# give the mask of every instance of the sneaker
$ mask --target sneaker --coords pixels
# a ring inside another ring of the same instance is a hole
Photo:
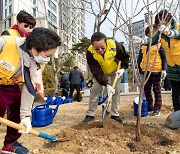
[[[152,116],[159,116],[160,114],[160,109],[156,108],[154,108],[154,110],[152,114]]]
[[[95,120],[94,116],[85,115],[87,116],[85,118],[82,122],[88,123],[86,122],[94,121]]]
[[[18,142],[17,141],[11,144],[5,145],[4,145],[2,149],[1,154],[26,154],[30,151],[29,150]]]
[[[148,112],[154,111],[153,107],[148,107]]]
[[[148,114],[152,113],[154,111],[153,107],[148,107]]]
[[[119,116],[111,116],[111,119],[115,120],[120,123],[123,123],[122,118],[121,120]]]

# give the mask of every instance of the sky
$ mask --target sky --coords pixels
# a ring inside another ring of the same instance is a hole
[[[94,28],[95,16],[89,13],[86,13],[86,18],[85,16],[86,22],[86,33],[85,33],[88,38],[90,38],[93,33]],[[108,36],[112,36],[112,29],[115,27],[107,20],[102,24],[101,28],[101,32],[102,32]],[[114,23],[115,23],[115,13],[116,12],[112,11],[108,14],[108,18]],[[138,18],[135,20],[139,21],[137,20],[142,20],[144,17],[144,11],[142,11],[142,12],[139,16],[138,14]],[[95,14],[98,14],[99,10],[96,4],[94,3],[93,2],[94,9],[95,7],[94,11],[98,13]],[[125,2],[123,2],[123,0],[122,1],[122,5],[123,3],[125,4]],[[129,2],[132,0],[128,0]],[[134,0],[134,2],[136,1],[138,0]],[[130,7],[128,6],[127,6],[128,8]],[[138,4],[141,5],[143,4]],[[141,1],[140,3],[142,3]],[[122,11],[122,8],[121,9]]]
[[[121,7],[120,12],[127,21],[127,19],[124,13],[123,14],[123,10],[127,10],[128,17],[131,17],[131,8],[134,8],[132,9],[135,14],[137,14],[142,9],[141,13],[137,15],[137,16],[133,18],[132,22],[137,22],[135,21],[143,20],[144,18],[144,14],[147,13],[147,9],[145,7],[142,11],[144,4],[143,2],[146,1],[147,3],[147,0],[139,0],[139,4],[138,2],[137,4],[138,0],[121,0],[121,3],[123,7]],[[94,27],[95,18],[94,15],[91,14],[86,12],[85,21],[86,19],[85,33],[85,37],[86,35],[89,39],[93,33]],[[101,32],[102,32],[107,36],[112,36],[112,29],[115,27],[107,20],[102,24],[101,28]],[[108,18],[114,23],[115,23],[115,19],[116,13],[113,11],[112,11],[108,14]],[[122,32],[118,32],[116,36],[116,40],[120,41],[124,41],[123,34]],[[157,6],[155,4],[151,4],[149,9],[151,10],[149,11],[155,12]],[[98,14],[99,10],[95,2],[93,4],[94,11]],[[155,0],[149,0],[149,3],[151,3]],[[105,0],[101,0],[102,3]],[[173,0],[169,0],[167,1],[171,1]],[[129,2],[128,3],[128,4],[125,3]],[[137,9],[136,7],[134,6],[137,6]],[[162,8],[162,3],[161,6]],[[136,10],[134,9],[136,8]],[[126,8],[128,9],[125,9]]]

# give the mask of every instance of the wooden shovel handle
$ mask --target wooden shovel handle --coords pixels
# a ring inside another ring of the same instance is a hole
[[[112,86],[112,87],[114,90],[118,79],[118,74],[116,73]],[[107,99],[108,102],[111,101],[113,94],[111,92],[109,96],[108,97],[108,101]],[[117,70],[119,70],[120,69],[121,61],[118,62]]]
[[[4,124],[5,125],[13,128],[19,130],[26,130],[26,127],[24,126],[11,121],[0,117],[0,123]],[[32,129],[31,129],[29,133],[33,135],[38,136],[39,134],[39,132]]]

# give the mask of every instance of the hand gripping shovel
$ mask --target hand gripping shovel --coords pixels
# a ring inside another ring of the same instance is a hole
[[[5,125],[13,128],[19,130],[26,130],[26,127],[22,125],[18,124],[6,119],[0,117],[0,123],[4,124]],[[49,140],[52,142],[54,142],[58,141],[58,139],[54,137],[44,133],[36,131],[36,130],[31,129],[29,133],[36,136]]]
[[[113,95],[111,92],[108,97],[108,99],[105,106],[106,107],[102,106],[102,117],[103,119],[109,115],[109,112],[107,110],[111,101]],[[112,88],[114,89],[116,85],[116,83],[118,79],[118,75],[117,73],[113,82]],[[118,71],[120,69],[121,61],[119,61],[117,68]]]

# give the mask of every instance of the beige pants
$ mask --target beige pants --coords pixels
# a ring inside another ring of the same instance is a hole
[[[89,108],[87,112],[87,115],[92,116],[96,115],[95,114],[95,112],[98,106],[98,97],[99,97],[102,86],[95,80],[91,89],[89,101]],[[118,109],[118,103],[120,100],[120,79],[118,79],[115,87],[115,93],[112,98],[111,107],[111,115],[114,116],[119,116]],[[111,84],[111,86],[113,82],[116,74],[114,73],[110,75],[108,75],[108,80],[109,80]]]

